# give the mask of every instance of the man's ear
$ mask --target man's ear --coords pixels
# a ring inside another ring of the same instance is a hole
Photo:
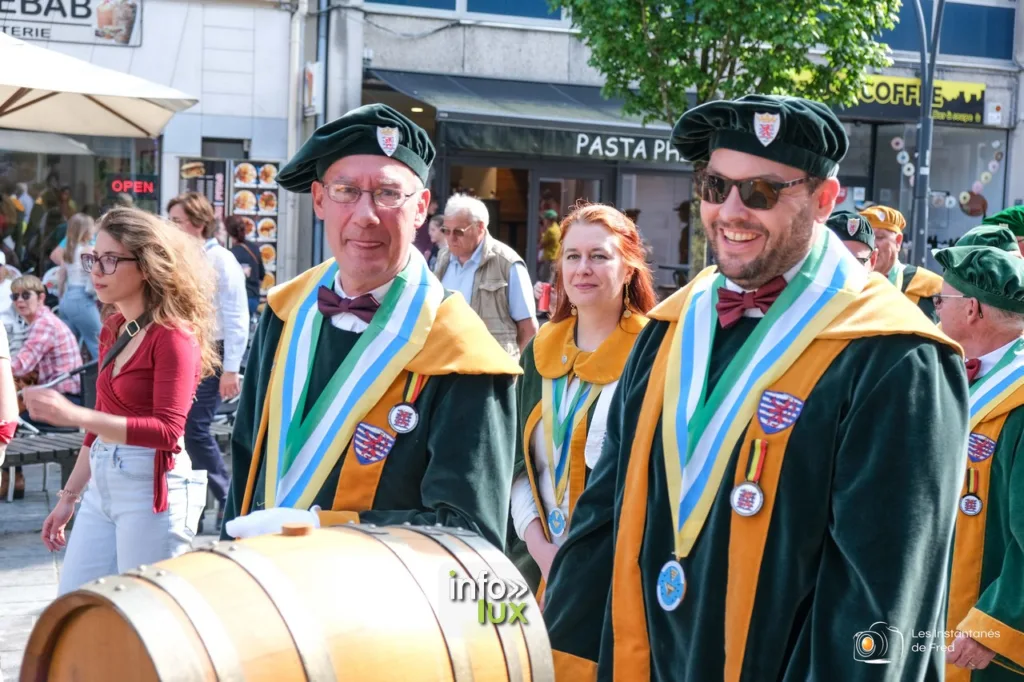
[[[904,235],[901,231],[900,233],[896,233],[896,239],[897,249],[901,248],[904,240]]]
[[[311,186],[311,190],[312,194],[314,211],[319,220],[324,220],[324,214],[323,203],[325,195],[325,189],[323,184],[319,181],[314,181]]]
[[[816,222],[824,223],[834,210],[837,197],[841,188],[838,178],[826,178],[816,191],[818,199],[815,218]]]
[[[878,257],[878,252],[877,248],[872,251],[870,257],[869,264],[873,272],[876,265]]]

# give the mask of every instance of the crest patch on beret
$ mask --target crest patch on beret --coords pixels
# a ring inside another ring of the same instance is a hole
[[[389,157],[393,155],[397,149],[400,141],[400,134],[398,129],[394,127],[377,127],[377,139],[382,151]]]
[[[774,141],[778,134],[780,129],[780,117],[778,114],[764,113],[755,113],[755,119],[754,126],[756,135],[759,141],[766,147]]]
[[[855,236],[860,228],[860,222],[858,218],[849,218],[847,221],[847,232],[851,237]]]

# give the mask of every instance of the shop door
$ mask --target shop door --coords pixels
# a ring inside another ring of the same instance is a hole
[[[614,203],[611,188],[613,184],[610,172],[567,172],[561,169],[546,167],[534,172],[531,187],[533,199],[530,204],[535,207],[530,218],[529,243],[531,247],[528,255],[524,257],[527,262],[531,277],[535,281],[551,281],[554,275],[553,264],[549,258],[551,251],[545,254],[542,247],[545,230],[550,223],[544,216],[549,211],[554,211],[560,222],[578,206],[587,203]]]

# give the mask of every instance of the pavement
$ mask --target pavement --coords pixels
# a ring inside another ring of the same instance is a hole
[[[32,629],[42,612],[56,596],[64,551],[52,553],[43,545],[39,534],[46,517],[57,501],[56,494],[60,487],[60,469],[58,464],[49,464],[47,479],[49,492],[43,490],[43,465],[25,466],[26,494],[24,499],[12,502],[0,501],[0,682],[11,682],[18,680],[24,649]],[[196,537],[194,546],[205,545],[215,539],[215,535],[209,534]],[[214,511],[207,515],[205,526],[212,529],[214,525]]]

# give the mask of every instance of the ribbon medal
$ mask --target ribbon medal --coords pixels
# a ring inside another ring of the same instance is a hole
[[[570,446],[573,432],[586,418],[587,411],[601,391],[589,383],[580,380],[575,392],[569,393],[570,374],[554,379],[543,379],[542,395],[543,422],[548,449],[547,458],[558,514],[549,514],[548,525],[552,535],[558,537],[566,530],[566,519],[561,509],[568,485],[570,465]]]
[[[686,591],[686,580],[681,564],[674,559],[665,563],[659,573],[657,584],[657,596],[659,604],[665,611],[672,611],[681,603]]]
[[[425,385],[427,378],[414,372],[410,372],[407,378],[402,401],[391,408],[388,415],[388,422],[393,431],[399,434],[406,434],[411,432],[417,427],[419,418],[418,412],[413,404]]]
[[[767,442],[760,439],[755,439],[752,444],[750,456],[745,480],[735,486],[730,496],[730,502],[733,509],[738,515],[745,517],[756,515],[763,507],[765,496],[759,484],[760,477],[767,452]]]
[[[983,504],[979,496],[977,495],[979,474],[977,469],[972,467],[968,469],[967,476],[967,493],[960,498],[959,507],[961,512],[968,516],[976,516],[982,512]]]

